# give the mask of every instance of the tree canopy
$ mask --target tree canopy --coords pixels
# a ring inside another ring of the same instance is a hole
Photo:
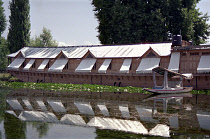
[[[3,3],[2,0],[0,0],[0,36],[1,38],[1,34],[2,34],[6,27],[6,17],[4,13],[4,11],[5,11],[3,7]]]
[[[6,68],[7,64],[7,60],[6,55],[8,54],[7,41],[2,37],[1,36],[3,32],[6,28],[6,17],[4,11],[3,4],[2,0],[0,0],[0,59],[1,57],[0,64],[0,71],[4,71]]]
[[[5,70],[7,66],[7,59],[6,55],[9,54],[8,48],[7,47],[7,43],[6,39],[5,39],[2,37],[0,37],[0,58],[1,56],[0,65],[0,71],[5,71]]]
[[[170,39],[169,34],[177,35],[181,33],[183,39],[187,41],[192,40],[196,44],[204,43],[209,35],[209,25],[205,22],[207,22],[209,18],[207,14],[203,14],[196,8],[196,4],[201,0],[131,0],[92,0],[92,4],[94,7],[95,15],[99,22],[98,30],[99,34],[98,37],[102,44],[118,44],[131,43],[152,42],[156,42],[167,41]]]
[[[11,14],[9,18],[10,25],[9,28],[8,39],[7,37],[8,43],[8,47],[11,53],[18,51],[20,49],[25,46],[29,44],[30,38],[30,17],[29,13],[30,11],[30,7],[29,0],[13,0],[9,2],[9,7]]]
[[[51,31],[48,29],[44,27],[43,28],[42,32],[39,36],[35,36],[35,38],[30,40],[30,46],[37,47],[56,47],[58,46],[58,42],[55,40],[53,40],[53,36],[51,35]]]

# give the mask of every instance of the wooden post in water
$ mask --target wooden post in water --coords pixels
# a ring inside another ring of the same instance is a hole
[[[156,82],[155,71],[152,71],[153,75],[153,78],[154,86],[156,89],[157,84],[156,86]]]
[[[163,86],[164,84],[163,88],[166,89],[168,88],[168,71],[165,71],[164,74],[164,83]]]

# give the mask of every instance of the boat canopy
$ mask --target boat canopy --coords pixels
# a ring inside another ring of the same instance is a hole
[[[154,68],[152,71],[156,72],[164,76],[166,70],[168,73],[168,77],[170,78],[178,76],[182,77],[186,79],[192,79],[193,77],[191,73],[185,74],[181,74],[167,69],[159,66],[159,67]]]

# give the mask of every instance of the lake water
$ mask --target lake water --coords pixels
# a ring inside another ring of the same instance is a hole
[[[163,138],[167,137],[172,138],[210,138],[210,108],[209,104],[210,96],[206,95],[193,95],[189,93],[182,94],[160,95],[148,95],[133,93],[134,94],[119,92],[112,93],[100,92],[60,92],[39,90],[21,89],[11,91],[2,89],[0,89],[0,139],[8,138],[15,139],[23,138],[32,139],[54,139],[58,138],[62,139],[69,138],[75,139],[114,138],[145,138]]]

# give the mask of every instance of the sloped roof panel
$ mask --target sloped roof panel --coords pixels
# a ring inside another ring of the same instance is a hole
[[[13,70],[11,69],[18,70],[21,65],[22,65],[25,60],[26,59],[21,58],[17,58],[6,68],[9,70]]]
[[[79,46],[73,47],[75,46],[69,47],[59,47],[47,48],[27,47],[22,48],[22,49],[15,53],[8,55],[8,57],[14,57],[21,51],[25,57],[26,58],[54,58],[62,51],[69,58],[81,58],[89,51],[97,58],[116,58],[120,57],[121,58],[136,57],[140,57],[151,47],[155,52],[161,56],[166,56],[170,55],[171,51],[171,43],[160,43],[156,44],[144,44],[126,45],[98,46]]]
[[[136,73],[152,73],[152,69],[156,67],[158,67],[160,60],[160,58],[143,58],[140,63],[139,67],[137,68]]]
[[[49,59],[44,59],[44,60],[41,64],[37,69],[37,71],[44,71],[44,69],[48,63],[49,61]]]
[[[150,46],[155,52],[161,56],[166,56],[170,55],[171,51],[171,43],[160,43],[158,44],[150,44]]]
[[[75,72],[91,72],[92,69],[96,61],[96,59],[83,59],[79,65],[76,69]]]
[[[29,70],[34,63],[35,61],[35,59],[31,59],[23,69],[24,70]]]
[[[180,52],[175,52],[171,54],[170,62],[168,68],[170,70],[177,72],[179,71],[179,67],[180,57]]]
[[[208,55],[203,55],[205,56],[201,56],[197,70],[198,73],[210,73],[210,66],[209,62],[210,56]]]
[[[128,73],[131,65],[132,59],[125,59],[121,67],[119,72],[122,73]]]
[[[68,59],[57,59],[53,64],[48,70],[50,72],[62,72],[63,68],[64,68],[68,61]]]
[[[106,73],[107,69],[109,66],[112,60],[113,59],[105,59],[98,71],[100,73]]]

